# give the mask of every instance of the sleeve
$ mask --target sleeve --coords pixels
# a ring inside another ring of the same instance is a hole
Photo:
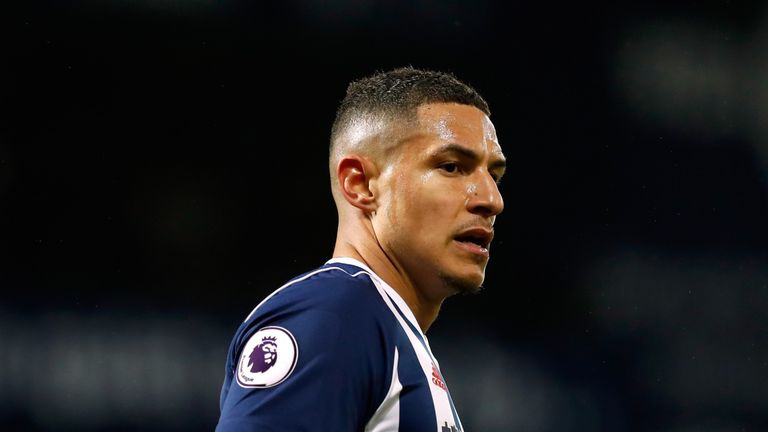
[[[257,317],[243,333],[233,358],[234,375],[222,406],[217,432],[252,431],[314,431],[325,430],[357,432],[362,430],[385,396],[389,386],[387,370],[392,367],[383,329],[375,319],[361,310],[348,311],[338,306],[296,304],[286,309],[274,310]]]

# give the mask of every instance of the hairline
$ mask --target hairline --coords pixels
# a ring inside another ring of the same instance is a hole
[[[483,107],[475,104],[453,101],[433,100],[426,100],[418,104],[409,105],[395,110],[390,109],[368,110],[363,112],[349,113],[342,119],[337,124],[332,137],[329,156],[329,162],[333,161],[336,156],[339,140],[345,135],[356,119],[362,122],[372,122],[381,121],[384,125],[382,129],[378,134],[389,134],[394,133],[401,136],[406,133],[411,131],[418,126],[421,120],[419,117],[419,110],[424,107],[429,105],[446,104],[454,104],[464,106],[473,107],[479,110],[490,118],[490,113]],[[396,126],[403,126],[399,131],[395,131]],[[357,143],[348,143],[348,145],[354,146]]]

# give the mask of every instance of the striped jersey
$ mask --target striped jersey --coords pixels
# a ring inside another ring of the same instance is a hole
[[[438,364],[412,312],[398,293],[365,265],[351,258],[334,258],[321,267],[293,279],[272,293],[254,309],[237,330],[229,348],[220,402],[220,416],[216,432],[251,431],[419,432],[423,431],[456,432],[463,430]]]

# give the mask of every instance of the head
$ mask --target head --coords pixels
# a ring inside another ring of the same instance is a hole
[[[332,129],[329,164],[333,194],[339,214],[339,242],[348,242],[363,254],[381,254],[425,296],[440,298],[458,292],[470,292],[479,289],[484,279],[495,218],[504,208],[497,184],[504,172],[505,161],[490,116],[488,105],[476,91],[450,74],[408,67],[380,73],[352,82],[340,106]]]
[[[275,365],[277,358],[277,346],[274,338],[265,337],[262,342],[254,348],[249,357],[249,362],[248,364],[251,368],[251,372],[264,372]]]

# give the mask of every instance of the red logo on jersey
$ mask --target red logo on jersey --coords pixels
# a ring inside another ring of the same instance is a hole
[[[433,363],[432,366],[432,376],[433,374],[432,380],[433,384],[434,384],[446,391],[447,391],[446,385],[445,384],[441,376],[439,371]]]

